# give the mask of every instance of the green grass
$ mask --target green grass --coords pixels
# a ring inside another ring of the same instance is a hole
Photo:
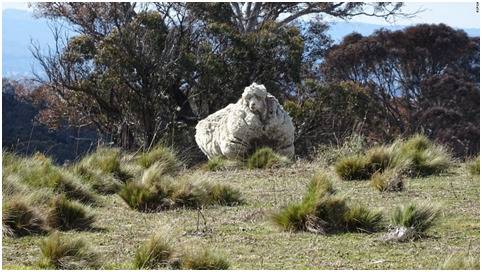
[[[192,249],[187,253],[181,257],[181,268],[188,270],[226,270],[230,268],[230,264],[223,255],[208,249],[200,247]]]
[[[376,189],[381,192],[396,192],[404,190],[404,178],[401,170],[397,168],[393,168],[382,172],[377,172],[370,177],[370,182],[372,186]]]
[[[320,164],[300,161],[287,167],[256,171],[245,170],[207,172],[190,170],[186,173],[200,182],[211,182],[231,185],[242,193],[245,204],[238,206],[225,206],[215,205],[204,208],[200,211],[191,209],[171,209],[153,213],[143,213],[130,208],[118,195],[99,195],[101,205],[92,207],[97,218],[92,226],[106,230],[85,232],[69,231],[63,234],[74,239],[83,238],[102,252],[103,269],[132,269],[132,260],[138,247],[151,236],[153,231],[168,225],[177,232],[175,240],[178,247],[204,244],[221,251],[230,264],[230,269],[415,269],[438,269],[453,252],[469,252],[478,262],[480,251],[480,184],[467,176],[466,165],[458,163],[451,165],[445,174],[420,177],[408,176],[405,180],[406,187],[404,191],[382,194],[372,188],[370,182],[339,182],[328,169],[327,174],[338,196],[345,196],[349,207],[363,206],[372,211],[381,211],[384,218],[389,218],[396,207],[408,203],[420,203],[426,201],[440,207],[442,215],[432,227],[425,231],[426,237],[410,243],[386,243],[380,240],[385,233],[345,232],[328,235],[321,235],[308,232],[296,232],[282,231],[269,220],[269,215],[274,211],[278,211],[292,203],[300,203],[311,180],[320,169]],[[37,268],[39,251],[38,245],[44,236],[31,235],[20,237],[3,236],[3,268]]]
[[[428,204],[424,204],[418,205],[412,203],[407,205],[398,207],[395,210],[391,218],[391,221],[394,226],[400,226],[413,229],[415,231],[416,235],[420,236],[423,234],[436,223],[436,221],[440,215],[439,211]]]
[[[467,168],[470,175],[475,176],[480,176],[480,156],[476,156],[478,157],[472,159],[467,162]]]
[[[342,179],[347,180],[363,180],[367,179],[372,175],[371,170],[369,167],[369,163],[366,158],[362,155],[354,155],[352,156],[344,157],[337,161],[335,165],[335,171]]]
[[[374,232],[381,229],[381,223],[383,218],[381,213],[372,211],[365,207],[359,205],[352,207],[348,205],[345,197],[335,194],[330,177],[325,174],[318,172],[312,179],[308,185],[307,191],[300,203],[291,204],[272,216],[272,221],[284,230],[289,231],[307,231],[324,234],[350,231],[355,232]]]
[[[83,184],[81,179],[67,170],[54,165],[50,159],[40,154],[38,154],[32,157],[25,158],[9,155],[7,160],[3,162],[3,177],[7,179],[15,177],[17,182],[22,184],[35,190],[49,188],[53,190],[57,193],[65,194],[68,198],[78,200],[87,203],[92,203],[96,202],[96,198],[95,193],[91,191],[88,187]]]
[[[49,269],[93,269],[100,267],[99,257],[97,253],[95,253],[83,239],[73,239],[69,237],[60,235],[57,231],[41,241],[40,245],[41,257],[38,263],[40,268]]]
[[[159,169],[163,172],[160,174],[175,174],[181,170],[182,164],[177,157],[174,151],[162,145],[157,145],[148,152],[142,153],[138,155],[136,159],[138,164],[144,168],[150,168],[153,164],[157,163]]]
[[[87,207],[77,202],[69,200],[62,195],[53,199],[51,208],[48,215],[47,220],[48,223],[51,227],[62,230],[83,230],[91,228],[95,220],[94,215],[89,211]]]
[[[157,234],[152,236],[146,241],[136,250],[133,262],[134,269],[160,269],[165,268],[169,265],[170,259],[172,256],[174,251],[171,240],[163,234]]]
[[[480,269],[480,265],[479,258],[465,254],[459,254],[461,253],[457,254],[454,254],[450,255],[448,259],[444,262],[440,269],[449,270],[478,270]]]
[[[4,201],[2,208],[2,213],[3,233],[7,235],[23,236],[41,233],[45,233],[48,229],[44,216],[37,210],[25,199],[19,198]]]
[[[289,163],[289,159],[282,156],[276,153],[270,148],[265,147],[257,150],[249,157],[247,161],[247,165],[248,169],[262,169],[280,166],[285,165]]]
[[[444,146],[433,143],[429,139],[422,135],[418,134],[404,140],[397,140],[388,146],[376,146],[369,149],[363,154],[348,155],[337,160],[334,166],[337,174],[344,180],[365,180],[370,178],[377,172],[381,174],[386,170],[395,169],[400,172],[412,176],[426,176],[439,174],[445,172],[453,163],[451,156]],[[375,182],[381,182],[381,176],[377,176],[378,180]]]

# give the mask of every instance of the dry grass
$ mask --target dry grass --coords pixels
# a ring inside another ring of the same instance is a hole
[[[280,232],[268,219],[270,213],[301,199],[312,177],[320,170],[319,164],[297,162],[286,168],[255,170],[244,170],[186,173],[194,175],[200,182],[213,182],[232,185],[239,189],[246,203],[241,206],[209,206],[199,211],[191,209],[176,209],[153,213],[141,213],[128,207],[118,195],[99,196],[103,206],[94,207],[98,219],[92,226],[107,230],[99,232],[67,232],[73,238],[82,237],[98,248],[103,257],[105,269],[130,269],[137,248],[149,237],[153,230],[168,225],[181,234],[175,239],[179,243],[189,245],[205,244],[223,252],[233,269],[437,269],[452,252],[466,252],[469,242],[471,255],[479,257],[480,224],[479,219],[480,185],[467,178],[466,166],[454,165],[443,175],[423,177],[407,177],[405,190],[387,195],[373,190],[369,182],[350,183],[334,181],[333,185],[340,196],[346,196],[371,210],[380,210],[387,219],[393,210],[403,203],[426,201],[438,204],[444,216],[432,227],[426,231],[427,238],[411,243],[385,243],[380,240],[382,233],[339,233],[331,235],[319,235],[307,232]],[[3,268],[37,268],[38,245],[42,237],[36,236],[3,237]]]

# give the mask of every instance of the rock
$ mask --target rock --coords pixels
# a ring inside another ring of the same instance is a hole
[[[290,158],[294,156],[294,127],[291,118],[279,103],[275,97],[268,93],[265,86],[254,83],[245,88],[241,98],[234,104],[230,104],[224,108],[208,116],[197,124],[195,139],[202,152],[210,159],[214,157],[219,156],[231,159],[243,159],[258,148],[264,146],[270,147],[276,152],[282,155]]]

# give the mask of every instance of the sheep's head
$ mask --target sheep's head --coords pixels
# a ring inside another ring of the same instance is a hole
[[[267,113],[267,106],[266,101],[268,93],[264,85],[261,85],[254,83],[249,86],[245,88],[241,98],[243,105],[247,108],[252,112],[260,115],[261,119],[264,119]]]

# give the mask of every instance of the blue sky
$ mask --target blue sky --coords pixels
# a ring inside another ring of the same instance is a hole
[[[476,2],[454,2],[450,3],[424,2],[410,2],[405,4],[403,11],[408,13],[417,11],[418,10],[425,10],[419,13],[416,17],[399,19],[394,23],[398,25],[410,25],[420,23],[444,23],[451,26],[461,28],[480,28],[480,13],[476,13]],[[387,25],[392,24],[380,18],[375,18],[364,16],[359,16],[352,20],[352,22],[360,22],[383,25]],[[2,1],[2,9],[7,9],[11,8],[29,10],[26,2],[6,2]]]

